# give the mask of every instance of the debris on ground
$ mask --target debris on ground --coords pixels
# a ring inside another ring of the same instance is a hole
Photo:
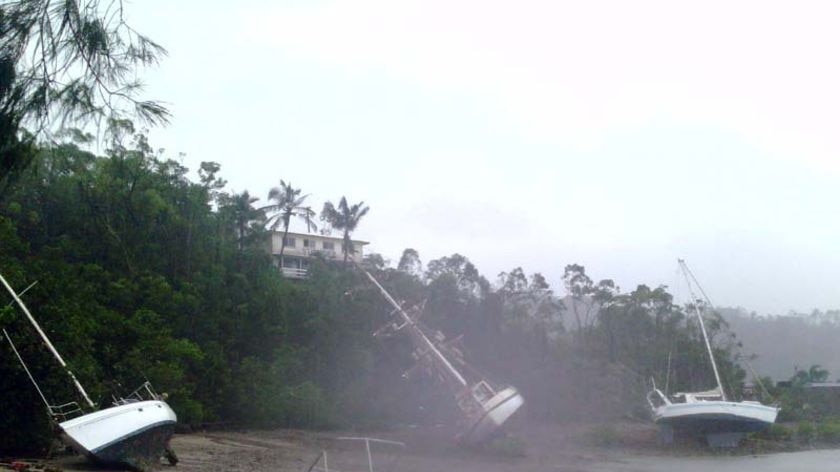
[[[64,469],[46,463],[41,461],[19,460],[2,459],[0,462],[0,470],[9,470],[19,472],[60,472]]]

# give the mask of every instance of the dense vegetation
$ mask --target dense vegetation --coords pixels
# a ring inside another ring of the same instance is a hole
[[[389,316],[385,304],[357,271],[340,261],[315,263],[308,281],[285,281],[266,252],[268,209],[255,207],[254,196],[226,192],[218,164],[202,163],[197,181],[190,180],[186,168],[153,152],[149,143],[126,122],[116,122],[109,150],[100,156],[84,150],[84,134],[69,133],[77,141],[30,147],[31,162],[0,195],[0,269],[18,290],[38,281],[23,297],[98,403],[107,404],[112,394],[123,394],[146,379],[170,395],[170,402],[184,424],[227,422],[256,426],[362,426],[446,418],[451,401],[422,375],[405,382],[400,374],[411,365],[408,342],[398,337],[381,341],[370,335]],[[672,389],[705,388],[714,385],[696,326],[664,289],[642,286],[624,295],[608,279],[595,284],[580,265],[566,267],[566,304],[556,297],[540,273],[529,276],[517,267],[490,284],[465,257],[457,254],[422,264],[416,251],[408,249],[395,269],[374,253],[367,258],[368,265],[395,294],[410,303],[426,302],[425,322],[453,338],[460,334],[470,360],[490,377],[517,385],[528,398],[530,414],[557,419],[642,413],[642,394],[650,377]],[[4,347],[0,356],[0,431],[3,449],[39,448],[50,431],[44,408],[10,350]],[[75,393],[16,309],[6,307],[0,317],[53,403],[75,399]],[[719,316],[710,318],[727,386],[737,391],[745,373],[730,361],[735,346]],[[327,211],[327,223],[344,221]],[[357,207],[354,227],[367,208]]]

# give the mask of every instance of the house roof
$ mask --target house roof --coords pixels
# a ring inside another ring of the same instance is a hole
[[[813,388],[840,388],[840,382],[813,382],[806,384],[806,387]]]

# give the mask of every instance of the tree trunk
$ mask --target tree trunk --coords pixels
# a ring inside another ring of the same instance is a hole
[[[347,261],[350,247],[349,240],[350,242],[349,233],[345,231],[342,245],[342,249],[344,254],[343,262],[345,266],[347,265]]]
[[[286,241],[287,235],[289,231],[289,222],[285,220],[284,231],[281,241],[281,248],[279,256],[280,260],[280,265],[281,273],[283,270],[283,257]]]

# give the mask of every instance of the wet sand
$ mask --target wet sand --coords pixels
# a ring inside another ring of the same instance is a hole
[[[840,462],[840,450],[819,450],[751,456],[723,457],[692,457],[684,458],[662,457],[632,457],[617,463],[594,463],[584,470],[594,472],[710,472],[789,472],[804,471],[813,472],[836,471]]]
[[[342,436],[368,436],[406,443],[406,448],[388,445],[371,445],[376,472],[535,472],[539,471],[596,472],[646,472],[755,471],[768,472],[801,470],[816,471],[835,471],[840,460],[840,450],[826,450],[771,454],[749,455],[743,451],[722,455],[711,455],[707,452],[692,453],[661,448],[651,444],[653,429],[646,425],[630,426],[626,435],[639,443],[608,447],[592,445],[592,427],[585,425],[544,425],[529,427],[512,435],[523,449],[464,450],[451,444],[450,432],[443,428],[408,428],[396,431],[373,433],[344,432],[319,433],[295,431],[208,432],[174,436],[172,444],[181,461],[176,467],[161,464],[160,471],[167,472],[250,471],[305,472],[322,453],[326,452],[329,471],[366,472],[368,467],[364,442],[341,440]],[[89,467],[80,457],[66,457],[52,462],[68,471],[104,471]],[[324,471],[322,458],[313,470]]]

